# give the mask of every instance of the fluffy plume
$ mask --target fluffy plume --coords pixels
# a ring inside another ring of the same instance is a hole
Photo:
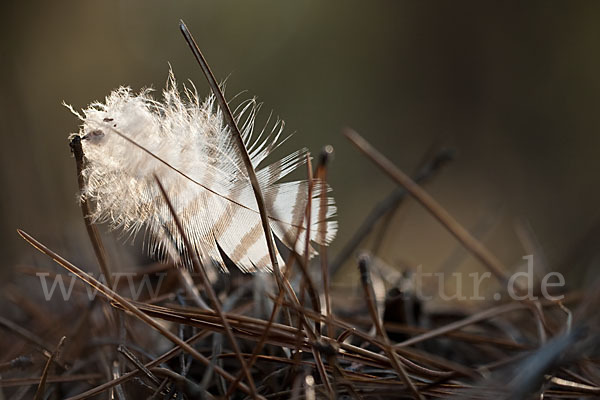
[[[201,102],[196,92],[186,88],[182,97],[171,72],[161,101],[153,100],[148,89],[136,95],[128,88],[121,87],[110,94],[104,103],[93,103],[79,115],[83,123],[79,133],[87,163],[83,172],[86,183],[82,196],[93,201],[96,205],[91,218],[97,222],[108,222],[110,226],[133,235],[145,228],[150,239],[149,246],[151,253],[168,257],[180,264],[186,264],[183,240],[154,179],[155,174],[164,186],[188,237],[197,252],[222,270],[227,271],[218,247],[243,271],[270,270],[271,266],[256,201],[243,163],[232,137],[212,96]],[[238,107],[236,117],[265,198],[271,227],[275,235],[287,246],[303,254],[306,235],[305,212],[308,200],[308,185],[307,181],[278,182],[306,162],[307,149],[299,150],[269,165],[262,165],[266,157],[282,142],[283,123],[277,121],[269,132],[255,132],[255,116],[259,107],[253,99]],[[319,195],[323,185],[316,183],[311,201],[310,240],[320,244],[328,244],[335,236],[338,223],[330,220],[337,211],[332,197],[327,199],[326,210],[320,210]]]

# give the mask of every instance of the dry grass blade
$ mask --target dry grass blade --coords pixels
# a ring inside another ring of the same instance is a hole
[[[325,207],[327,200],[326,192],[327,178],[327,170],[329,162],[333,154],[333,147],[329,145],[323,148],[320,155],[320,160],[316,174],[321,186],[320,205],[321,215],[319,215],[319,220],[322,225],[319,229],[324,230],[324,226],[326,218],[325,211]],[[326,317],[330,318],[332,312],[329,283],[329,278],[330,274],[328,261],[327,250],[326,246],[320,246],[320,252],[321,268],[323,284],[323,291],[325,302]],[[333,338],[333,330],[328,328],[328,335]]]
[[[243,141],[242,136],[227,102],[209,66],[195,41],[184,22],[180,21],[180,29],[191,50],[199,64],[212,90],[223,113],[226,124],[229,126],[247,171],[253,190],[259,211],[260,217],[273,270],[279,289],[286,291],[288,296],[293,302],[298,303],[298,300],[290,284],[284,279],[277,261],[275,245],[268,219],[264,198],[248,153]],[[311,328],[305,324],[306,330]]]
[[[191,49],[203,72],[216,98],[223,113],[225,121],[231,130],[237,144],[249,177],[253,190],[260,214],[261,221],[266,240],[270,258],[274,273],[276,279],[280,290],[286,290],[289,296],[294,302],[298,301],[289,283],[284,281],[280,268],[277,261],[275,246],[273,237],[269,223],[264,198],[248,153],[244,145],[242,137],[228,104],[208,64],[184,22],[181,20],[180,28],[183,35]],[[322,378],[327,383],[327,376],[322,374]],[[308,324],[304,323],[305,329],[310,330]]]
[[[140,369],[124,374],[117,378],[100,385],[78,395],[65,400],[82,400],[97,395],[102,392],[109,389],[114,386],[121,384],[133,378],[141,373]],[[143,366],[148,369],[168,361],[174,357],[181,353],[182,349],[179,347],[175,347]],[[186,343],[191,344],[198,340],[208,335],[210,332],[206,331],[202,331],[186,340]]]
[[[78,374],[58,376],[48,376],[46,379],[46,383],[62,383],[90,381],[96,381],[101,379],[103,375],[99,373],[90,373],[86,374]],[[23,386],[39,385],[40,381],[40,378],[6,378],[0,380],[0,387],[5,388]]]
[[[552,382],[557,384],[557,385],[565,387],[574,389],[584,393],[589,393],[594,394],[600,397],[600,387],[584,384],[579,383],[556,377],[552,377],[551,380]]]
[[[507,268],[479,241],[474,237],[447,211],[432,197],[409,177],[373,147],[355,131],[350,129],[345,129],[344,134],[359,150],[369,158],[392,179],[397,183],[402,186],[420,203],[452,234],[486,266],[497,278],[505,286],[508,281],[507,274]],[[523,292],[522,287],[518,291]]]
[[[316,177],[320,186],[320,195],[319,199],[320,205],[318,219],[320,225],[319,228],[323,232],[325,229],[326,215],[325,211],[327,202],[327,173],[328,165],[333,155],[334,150],[331,145],[327,145],[321,151],[316,173]],[[331,303],[329,276],[329,266],[328,255],[326,246],[321,245],[319,250],[320,258],[321,273],[325,310],[327,335],[331,338],[335,336],[334,326],[330,323],[333,313]],[[338,349],[337,346],[329,345],[330,349],[326,354],[328,363],[333,367],[333,375],[335,388],[340,384],[348,388],[354,398],[361,398],[354,388],[352,384],[345,376],[344,370],[340,367],[336,357]]]
[[[210,365],[210,361],[187,343],[145,314],[129,301],[100,282],[93,277],[69,262],[48,248],[31,236],[22,230],[18,230],[19,235],[21,236],[34,247],[51,258],[57,263],[91,286],[96,289],[110,300],[116,303],[145,323],[151,326],[172,342],[180,347],[206,366]],[[236,379],[226,371],[219,367],[215,367],[215,371],[226,379],[232,381]],[[239,388],[248,394],[252,394],[250,388],[244,384],[239,383]]]
[[[147,368],[141,362],[126,346],[120,345],[117,349],[119,353],[123,354],[132,364],[134,364],[137,369],[144,374],[157,386],[161,384],[160,380]]]
[[[47,357],[51,356],[52,352],[42,339],[33,333],[22,327],[10,320],[0,315],[0,326],[3,326],[22,338],[38,347],[43,354]]]
[[[249,369],[253,366],[260,354],[269,336],[272,327],[283,301],[284,291],[280,290],[274,302],[270,316],[260,338],[255,345],[252,355],[248,363]],[[287,267],[285,271],[284,279],[287,280],[292,270],[294,257],[290,256],[288,262],[286,263]],[[231,386],[225,396],[226,397],[231,396]],[[236,378],[236,382],[242,378],[242,372]]]
[[[392,349],[385,331],[382,326],[378,312],[370,276],[369,263],[368,256],[362,255],[359,259],[359,265],[361,281],[364,291],[365,299],[367,303],[370,314],[376,329],[377,334],[381,337],[385,345],[385,350],[389,358],[392,365],[416,399],[424,400],[423,396],[419,392],[398,359],[396,352]]]
[[[306,232],[304,252],[303,257],[299,257],[294,250],[291,254],[296,258],[303,274],[303,280],[301,284],[301,291],[305,285],[311,300],[311,305],[316,312],[320,312],[320,299],[313,279],[308,268],[309,264],[311,247],[310,244],[310,232],[312,208],[312,201],[308,201],[305,210]],[[307,166],[307,176],[308,188],[307,199],[312,199],[312,195],[315,182],[313,178],[312,163],[309,152],[306,156]],[[320,326],[319,322],[316,322],[315,327],[315,334],[318,339],[320,331]]]
[[[55,351],[51,354],[46,363],[43,370],[39,385],[34,396],[34,400],[40,400],[44,397],[45,387],[50,367],[54,359],[58,357],[62,347],[67,337],[63,336],[60,340],[57,346]]]
[[[254,381],[244,359],[241,354],[237,341],[233,335],[228,321],[225,317],[219,300],[213,289],[203,264],[199,260],[196,252],[192,246],[183,227],[163,186],[157,176],[154,177],[163,197],[173,217],[182,238],[187,251],[195,270],[200,273],[204,286],[210,298],[214,308],[221,319],[226,335],[238,357],[240,363],[250,388],[252,397],[258,398]]]
[[[190,273],[187,269],[183,268],[177,268],[178,277],[185,288],[187,292],[198,307],[202,309],[211,309],[204,301],[200,295],[198,288],[194,284],[193,279]]]
[[[169,378],[164,378],[162,382],[151,397],[147,400],[156,400],[160,397],[158,397],[163,391],[169,382],[170,381]]]
[[[499,315],[505,313],[527,308],[526,305],[519,303],[511,303],[488,309],[472,315],[461,320],[445,325],[441,327],[413,337],[395,345],[397,347],[401,347],[410,346],[420,342],[434,338],[476,323]]]
[[[254,193],[260,214],[261,221],[264,232],[272,266],[278,280],[281,281],[281,274],[277,260],[274,241],[268,219],[264,198],[248,153],[243,141],[242,136],[227,102],[209,66],[191,34],[183,21],[180,21],[180,27],[181,31],[191,50],[199,64],[212,90],[223,113],[225,121],[234,137],[249,177]]]
[[[314,183],[312,163],[310,153],[306,153],[306,159],[308,188],[307,199],[308,199],[305,212],[306,228],[306,233],[304,253],[303,256],[304,264],[308,265],[310,258],[310,238],[311,216],[312,212],[311,211],[312,201],[309,200],[313,198],[313,187]]]
[[[348,337],[355,336],[383,350],[385,346],[381,341],[362,331],[357,327],[333,317],[327,322],[339,329],[343,329],[345,331],[334,341],[344,352],[343,356],[350,359],[356,355],[362,358],[357,358],[357,362],[367,365],[381,366],[390,364],[387,358],[362,348],[354,346],[345,342]],[[454,362],[430,354],[424,355],[412,349],[396,347],[395,351],[420,362],[423,362],[436,367],[446,369],[465,376],[474,378],[480,376],[470,369],[462,366]],[[430,376],[447,376],[451,373],[429,370],[420,367],[416,370]],[[309,318],[326,321],[326,318],[320,314],[316,314],[308,309],[304,308],[303,311]],[[297,307],[293,304],[285,304],[289,307]],[[322,339],[328,341],[334,339],[322,337]]]
[[[329,268],[330,275],[334,275],[339,270],[343,264],[353,253],[360,244],[368,235],[379,221],[392,210],[396,209],[401,203],[408,193],[404,188],[400,187],[395,190],[373,208],[360,226],[354,233],[349,241],[345,244],[340,252],[336,255]],[[453,149],[442,149],[434,158],[425,164],[413,178],[416,183],[424,183],[429,181],[437,175],[447,163],[453,159],[454,153]]]

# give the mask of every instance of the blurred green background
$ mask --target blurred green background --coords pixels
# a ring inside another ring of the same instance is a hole
[[[352,126],[405,171],[413,171],[434,142],[457,147],[459,156],[427,189],[469,229],[490,225],[484,241],[506,264],[513,265],[531,251],[525,243],[535,238],[549,268],[589,264],[595,254],[599,199],[600,97],[600,1],[288,1],[5,1],[0,5],[1,25],[0,101],[1,165],[0,240],[4,274],[16,263],[30,260],[34,251],[19,239],[14,229],[22,228],[72,259],[77,252],[90,252],[77,204],[75,171],[67,140],[68,133],[77,131],[79,121],[60,103],[64,101],[79,109],[120,86],[163,88],[170,62],[180,83],[192,78],[201,93],[209,93],[203,78],[178,29],[178,19],[184,18],[220,81],[227,78],[229,96],[244,91],[264,102],[264,115],[271,109],[286,122],[286,132],[297,132],[278,155],[306,145],[315,153],[325,144],[332,144],[336,151],[329,178],[339,207],[340,233],[329,254],[335,255],[370,210],[394,186],[341,136],[341,127]],[[415,203],[410,203],[395,215],[380,255],[395,266],[403,263],[435,269],[457,248],[456,241]],[[518,227],[528,226],[529,236]]]

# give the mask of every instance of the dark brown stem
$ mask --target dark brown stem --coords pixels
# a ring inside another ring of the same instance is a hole
[[[86,162],[82,148],[80,136],[74,136],[71,141],[70,144],[76,163],[78,182],[80,193],[80,204],[87,232],[91,242],[102,273],[105,277],[107,283],[109,287],[114,288],[112,276],[107,260],[106,251],[97,228],[91,221],[91,209],[88,198],[83,195],[85,186],[85,181],[82,173],[85,167]]]

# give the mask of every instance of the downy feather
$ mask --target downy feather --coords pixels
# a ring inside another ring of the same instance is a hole
[[[181,96],[171,72],[161,101],[154,100],[149,89],[136,94],[129,88],[121,87],[110,94],[103,103],[93,103],[80,114],[76,113],[83,122],[79,133],[87,163],[83,171],[86,184],[81,195],[96,204],[91,216],[95,222],[108,222],[113,229],[120,229],[134,236],[144,228],[149,238],[149,252],[170,258],[180,265],[188,265],[181,236],[155,181],[155,174],[165,188],[188,238],[201,257],[223,271],[227,271],[218,247],[244,272],[272,269],[256,202],[242,159],[213,96],[201,101],[195,90],[185,89]],[[260,107],[253,99],[243,103],[236,111],[236,117],[264,196],[272,231],[287,246],[303,254],[306,234],[307,181],[279,182],[283,178],[306,162],[307,150],[301,149],[269,165],[262,165],[266,157],[286,139],[282,138],[283,122],[277,121],[268,133],[264,128],[256,135],[255,116]],[[311,199],[310,240],[327,246],[336,235],[338,222],[331,220],[336,211],[334,200],[328,196],[325,210],[320,210],[321,183],[315,182]],[[121,137],[118,133],[133,141],[136,145]]]

